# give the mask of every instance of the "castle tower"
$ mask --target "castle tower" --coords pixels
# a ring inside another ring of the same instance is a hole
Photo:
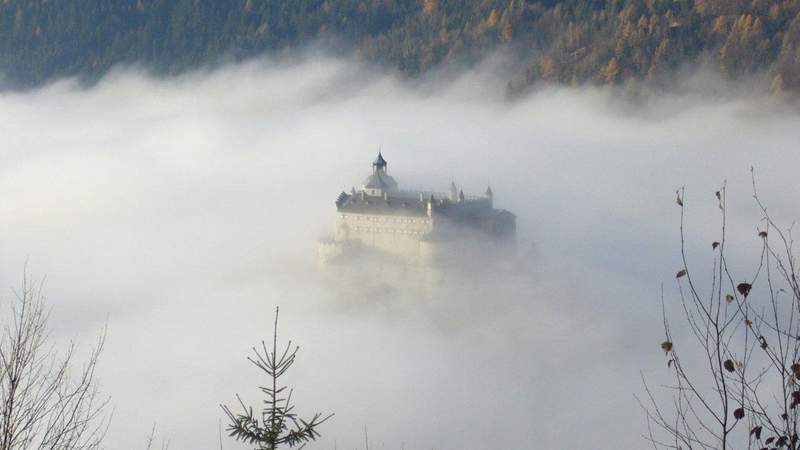
[[[366,179],[362,185],[362,192],[369,196],[378,197],[383,197],[385,200],[388,199],[388,195],[397,192],[398,186],[395,180],[387,174],[388,163],[380,152],[372,164],[373,173]]]
[[[381,151],[379,149],[379,153],[372,165],[373,167],[373,173],[381,173],[385,174],[387,171],[388,162],[383,158]]]

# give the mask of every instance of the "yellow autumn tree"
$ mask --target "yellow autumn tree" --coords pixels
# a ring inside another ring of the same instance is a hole
[[[435,13],[438,8],[438,0],[424,0],[423,5],[423,12],[426,14],[430,15],[434,13]]]
[[[779,72],[773,79],[771,83],[770,90],[773,95],[781,95],[784,91],[784,84],[782,75]]]
[[[545,81],[554,81],[556,77],[556,67],[555,62],[552,57],[548,56],[544,56],[539,63],[539,71],[541,79]]]
[[[620,69],[619,67],[619,63],[616,57],[612,57],[603,71],[603,75],[605,79],[606,83],[611,84],[615,83],[618,77]]]
[[[743,14],[733,24],[726,40],[719,53],[719,61],[720,67],[725,74],[733,78],[747,73],[751,73],[758,69],[762,63],[763,56],[769,46],[769,41],[765,35],[763,21],[758,17],[748,14]]]
[[[651,64],[646,75],[646,79],[653,80],[666,71],[669,67],[669,63],[671,47],[671,42],[668,38],[664,38],[658,46],[652,59]]]
[[[513,32],[511,24],[508,18],[507,14],[504,14],[500,22],[501,24],[501,41],[504,43],[508,43],[512,40],[513,36]]]
[[[498,16],[497,12],[494,8],[486,20],[486,24],[489,29],[491,29],[495,27],[498,21]]]

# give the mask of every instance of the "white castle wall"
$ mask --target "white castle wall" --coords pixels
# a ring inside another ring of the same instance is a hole
[[[337,216],[336,241],[358,241],[369,247],[374,248],[389,254],[417,261],[420,255],[420,240],[431,232],[433,227],[433,221],[431,217],[417,216],[364,214],[339,212]]]

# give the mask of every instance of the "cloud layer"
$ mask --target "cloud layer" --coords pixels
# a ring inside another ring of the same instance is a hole
[[[27,260],[34,276],[47,275],[46,291],[53,304],[54,338],[88,342],[107,321],[110,334],[102,363],[102,387],[111,395],[116,412],[108,437],[109,448],[131,448],[140,435],[142,445],[153,422],[175,448],[210,448],[217,445],[221,402],[232,402],[237,391],[255,404],[259,377],[245,360],[249,348],[270,335],[274,306],[281,305],[281,335],[302,345],[291,379],[300,412],[335,411],[316,448],[362,448],[365,424],[374,448],[641,448],[645,422],[633,396],[641,392],[639,371],[657,380],[663,370],[658,293],[662,280],[670,299],[679,255],[674,189],[686,184],[691,253],[700,267],[711,260],[705,250],[717,229],[713,192],[727,179],[732,220],[732,251],[744,261],[759,249],[754,231],[759,217],[750,198],[750,165],[756,168],[761,194],[786,223],[800,216],[796,178],[798,116],[775,105],[729,96],[697,100],[689,96],[657,97],[634,108],[621,103],[613,90],[547,88],[513,103],[486,87],[492,71],[481,69],[447,80],[410,83],[348,61],[311,57],[290,61],[261,60],[170,79],[152,79],[133,70],[120,70],[88,90],[66,80],[32,92],[2,94],[0,106],[0,282],[7,302]],[[452,279],[425,293],[407,286],[341,286],[315,264],[315,240],[332,231],[335,195],[362,180],[379,145],[402,186],[443,190],[452,178],[469,192],[482,192],[490,182],[498,205],[518,214],[519,254],[525,266],[507,275]],[[225,438],[225,448],[240,448]]]

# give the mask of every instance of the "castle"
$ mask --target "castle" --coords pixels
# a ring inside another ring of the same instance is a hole
[[[482,255],[513,243],[516,229],[516,216],[509,211],[493,208],[493,193],[490,186],[482,196],[465,195],[452,181],[448,193],[423,191],[401,190],[393,177],[388,174],[388,164],[380,152],[372,164],[372,174],[366,178],[359,189],[340,193],[335,202],[337,210],[335,235],[320,242],[319,252],[322,263],[337,260],[359,251],[368,250],[407,263],[419,265],[432,265],[458,259],[463,261],[466,251],[478,252]]]

